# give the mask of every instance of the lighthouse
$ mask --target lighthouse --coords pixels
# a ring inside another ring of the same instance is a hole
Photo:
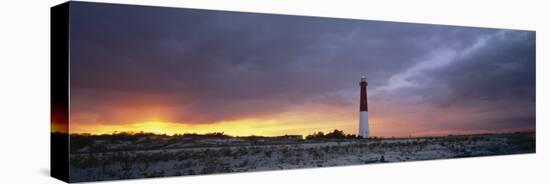
[[[366,87],[367,89],[367,80],[366,76],[363,76],[359,84],[360,86],[360,102],[359,129],[359,135],[363,138],[369,138],[369,134],[368,113],[367,92]]]

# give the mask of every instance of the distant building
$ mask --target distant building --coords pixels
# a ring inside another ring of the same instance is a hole
[[[299,140],[303,139],[303,136],[301,135],[285,135],[281,136],[277,136],[273,138],[284,140]]]

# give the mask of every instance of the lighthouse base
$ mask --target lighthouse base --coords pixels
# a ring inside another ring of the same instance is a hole
[[[368,138],[369,136],[369,132],[368,115],[368,111],[360,111],[359,135],[363,138]]]

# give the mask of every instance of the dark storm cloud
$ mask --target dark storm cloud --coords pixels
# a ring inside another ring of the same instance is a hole
[[[445,84],[449,87],[448,95],[443,98],[439,97],[435,102],[441,107],[456,106],[462,108],[470,108],[474,111],[479,111],[487,113],[494,112],[504,112],[498,116],[484,121],[486,122],[476,122],[481,126],[485,126],[493,128],[499,125],[504,125],[504,127],[525,127],[529,126],[534,128],[535,119],[535,33],[525,32],[507,32],[503,31],[495,35],[487,40],[486,46],[480,49],[468,56],[458,59],[458,61],[439,71],[433,73],[434,76],[439,76],[436,84]]]
[[[449,119],[427,126],[438,129],[451,128],[457,130],[531,129],[535,128],[535,34],[531,32],[503,30],[490,35],[478,37],[478,41],[471,44],[472,46],[462,50],[454,50],[453,54],[447,55],[447,64],[437,67],[424,67],[413,74],[405,76],[407,82],[414,85],[405,85],[378,96],[377,100],[393,103],[395,105],[402,105],[406,103],[411,107],[404,112],[418,112],[422,105],[430,104],[428,107],[432,113],[423,115],[433,118],[444,117],[453,113],[444,113],[460,110],[460,116],[453,116],[456,121]],[[452,121],[457,123],[449,123],[444,121]]]
[[[520,31],[509,31],[500,38],[495,38],[470,53],[455,55],[444,65],[434,68],[422,67],[424,62],[439,51],[464,51],[477,43],[479,39],[499,34],[502,30],[443,26],[273,15],[182,9],[170,9],[147,7],[107,6],[98,4],[74,3],[71,16],[71,68],[72,104],[74,109],[94,113],[105,122],[118,122],[116,112],[108,110],[112,106],[131,110],[136,107],[153,104],[168,106],[176,111],[173,121],[191,123],[208,123],[250,116],[260,116],[283,111],[290,106],[303,103],[322,103],[345,107],[356,106],[358,78],[368,72],[370,90],[386,89],[379,93],[373,93],[371,106],[395,99],[407,100],[417,96],[411,103],[431,104],[435,106],[452,106],[456,108],[483,105],[487,100],[496,99],[516,100],[529,99],[522,107],[534,107],[534,73],[534,34]],[[403,87],[389,80],[397,75],[408,72],[404,78],[415,83],[425,83],[421,86],[409,85]],[[497,101],[506,105],[514,106],[515,101]],[[522,115],[528,119],[534,110],[530,110]],[[519,82],[513,91],[505,87]],[[426,90],[430,90],[431,96],[425,97]],[[445,54],[438,59],[448,59]],[[489,111],[500,111],[490,107]]]
[[[519,98],[518,101],[535,102],[535,96],[535,55],[535,35],[531,33],[502,32],[487,40],[487,46],[466,57],[460,59],[454,64],[434,73],[433,75],[441,76],[441,82],[447,82],[451,89],[451,93],[449,98],[443,99],[443,103],[449,105],[471,101],[481,100],[490,102],[507,99],[514,99]]]

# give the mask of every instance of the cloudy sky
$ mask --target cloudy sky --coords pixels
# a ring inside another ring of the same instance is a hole
[[[107,133],[115,131],[150,131],[162,133],[205,132],[221,131],[234,135],[260,135],[307,134],[317,131],[343,130],[348,133],[357,133],[359,108],[359,80],[362,75],[368,76],[369,121],[373,136],[404,136],[511,131],[535,129],[535,32],[527,31],[339,19],[185,9],[73,3],[71,9],[70,52],[71,56],[71,120],[70,131],[74,133]]]

